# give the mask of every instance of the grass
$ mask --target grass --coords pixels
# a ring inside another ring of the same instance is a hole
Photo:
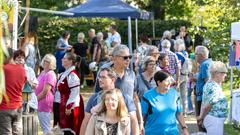
[[[223,84],[223,91],[225,94],[228,100],[228,104],[229,112],[230,114],[230,108],[231,98],[230,83],[231,82],[227,82]],[[229,123],[226,123],[224,129],[226,134],[229,135],[240,135],[240,130],[238,130],[232,127],[234,126]]]

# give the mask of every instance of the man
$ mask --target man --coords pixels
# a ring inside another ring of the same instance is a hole
[[[109,40],[110,40],[111,47],[115,47],[116,45],[120,45],[121,43],[121,37],[119,33],[117,31],[117,26],[115,25],[111,25],[109,29],[109,31],[110,31],[112,35]]]
[[[99,109],[99,104],[101,100],[102,93],[105,91],[111,90],[115,88],[116,74],[111,69],[107,68],[102,68],[98,76],[99,86],[103,90],[91,96],[86,107],[85,112],[85,116],[81,127],[80,134],[80,135],[84,135],[86,130],[87,124],[90,119],[91,115]],[[134,122],[136,123],[137,120],[136,115],[136,109],[132,99],[127,95],[126,96],[123,92],[123,96],[130,115],[131,120],[132,130],[133,134],[135,134],[137,129],[137,125],[134,126]]]
[[[195,57],[196,61],[200,64],[199,69],[198,78],[197,76],[196,85],[196,99],[195,108],[196,116],[198,116],[200,115],[202,99],[203,89],[203,87],[207,81],[208,81],[210,77],[210,73],[209,69],[212,63],[212,59],[210,58],[209,57],[209,50],[204,46],[197,46],[195,50]],[[199,126],[199,131],[204,131],[206,130],[202,128],[200,124]]]
[[[95,29],[93,29],[91,28],[88,32],[89,37],[90,41],[90,49],[91,61],[93,57],[94,46],[97,42],[97,37],[96,36]]]
[[[3,98],[1,103],[0,104],[0,134],[3,135],[13,134],[14,135],[18,135],[22,134],[22,90],[27,79],[24,67],[20,64],[16,64],[13,59],[13,50],[9,48],[9,54],[10,54],[9,58],[5,59],[5,63],[3,67],[4,72],[5,76],[6,97]]]

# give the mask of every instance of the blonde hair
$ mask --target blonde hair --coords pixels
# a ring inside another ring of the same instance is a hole
[[[43,58],[41,62],[41,63],[42,68],[45,60],[46,61],[50,63],[50,67],[48,67],[52,70],[55,70],[56,68],[56,59],[54,55],[50,54],[46,54]]]
[[[116,88],[112,90],[109,90],[103,93],[101,101],[101,107],[99,111],[96,113],[99,115],[103,114],[101,113],[106,113],[107,111],[106,104],[105,106],[106,95],[109,95],[116,94],[118,98],[118,105],[116,113],[117,117],[122,118],[128,115],[128,111],[123,97],[122,92],[118,89]]]
[[[81,33],[78,33],[78,37],[82,37],[84,40],[85,36],[83,32],[79,32]]]

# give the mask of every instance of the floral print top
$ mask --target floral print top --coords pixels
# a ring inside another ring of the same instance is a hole
[[[212,107],[208,114],[212,116],[221,118],[225,118],[227,117],[228,109],[228,104],[227,99],[222,90],[221,86],[217,83],[211,80],[205,84],[205,85],[203,89],[203,96],[202,105],[204,106],[209,104],[213,106]]]

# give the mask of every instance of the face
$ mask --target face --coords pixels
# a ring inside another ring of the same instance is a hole
[[[129,66],[130,62],[130,61],[132,57],[129,53],[128,51],[121,51],[123,52],[118,55],[114,57],[114,61],[116,64],[117,65],[121,67],[127,68]]]
[[[160,56],[160,54],[158,50],[153,50],[153,53],[152,51],[151,55],[155,60],[156,61],[157,61],[159,56]]]
[[[114,31],[112,27],[110,25],[109,30],[112,34],[113,32]]]
[[[226,75],[227,77],[227,72],[216,72],[217,74],[217,78],[220,80],[218,81],[222,83],[223,82],[224,82]]]
[[[155,62],[152,62],[148,63],[147,67],[147,71],[152,72],[150,73],[154,73],[156,68],[156,63]]]
[[[107,94],[105,98],[105,105],[107,110],[112,110],[110,111],[117,110],[118,104],[118,97],[116,93],[112,93],[114,94]]]
[[[158,83],[158,87],[162,88],[160,89],[168,90],[170,87],[171,82],[171,78],[169,77],[167,78],[161,82],[159,80]]]
[[[95,36],[95,32],[91,31],[89,31],[88,34],[90,38],[93,38]]]
[[[77,42],[81,42],[85,39],[81,36],[79,36],[77,40],[79,41]]]
[[[62,59],[62,65],[64,68],[68,67],[72,65],[72,61],[68,59],[66,55],[64,55],[64,57]]]
[[[180,32],[186,32],[186,28],[187,27],[184,26],[180,27]]]
[[[102,71],[101,71],[98,77],[99,80],[99,84],[100,88],[104,89],[103,90],[107,89],[110,85],[112,85],[113,82],[114,84],[112,77],[111,79],[108,75],[108,71],[104,71],[106,70]]]
[[[202,54],[198,53],[198,51],[196,51],[195,54],[195,59],[198,63],[202,63],[200,62],[204,59],[202,59]]]
[[[43,63],[43,69],[49,69],[50,67],[50,61],[48,60],[44,60]]]
[[[165,56],[161,62],[162,66],[167,67],[165,66],[169,66],[169,57],[167,56]]]
[[[18,64],[20,64],[24,65],[25,61],[23,56],[19,56],[15,58],[15,62]]]

